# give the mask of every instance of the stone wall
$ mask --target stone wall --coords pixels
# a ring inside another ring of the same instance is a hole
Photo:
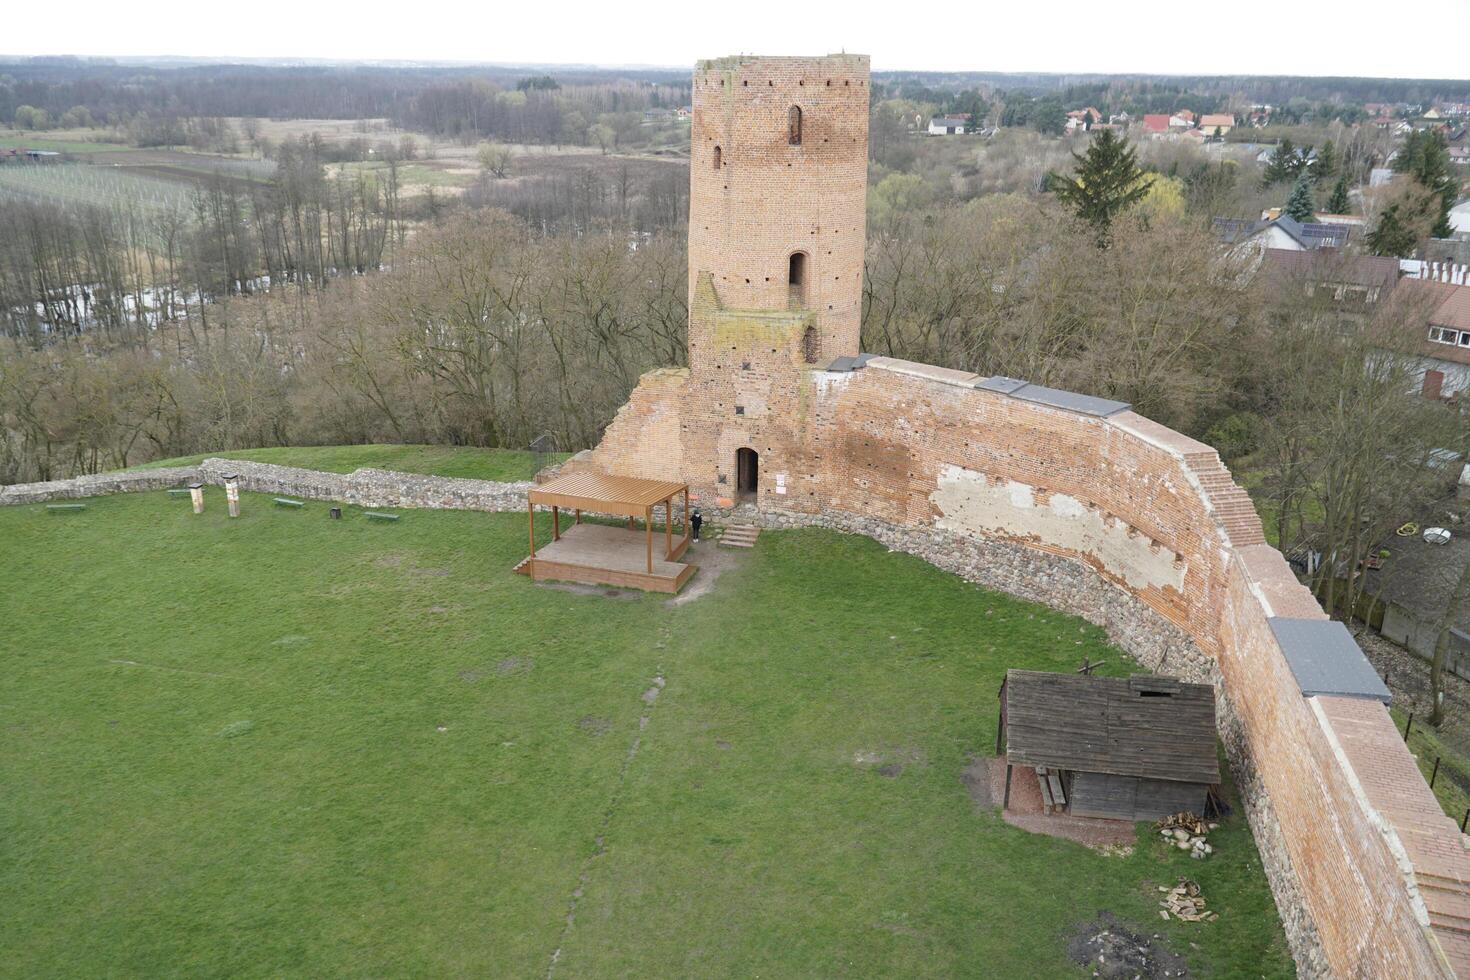
[[[507,483],[412,474],[366,468],[345,475],[250,461],[211,458],[194,467],[135,470],[41,483],[0,487],[0,505],[32,503],[180,487],[196,481],[221,486],[226,475],[237,474],[242,490],[288,497],[341,502],[364,507],[450,509],[496,512],[525,510],[529,482]]]
[[[178,467],[89,475],[49,482],[0,486],[0,505],[39,503],[58,500],[77,499],[121,493],[160,490],[184,486],[199,479],[198,467]]]

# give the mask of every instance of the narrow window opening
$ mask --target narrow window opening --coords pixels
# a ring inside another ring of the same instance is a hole
[[[806,276],[806,254],[802,252],[794,252],[789,256],[788,279],[792,288],[804,286]]]
[[[790,145],[802,145],[802,111],[800,107],[793,105],[790,109],[788,115],[788,141]]]
[[[717,170],[722,167],[722,151],[721,147],[717,145],[714,149],[713,158],[713,167]]]

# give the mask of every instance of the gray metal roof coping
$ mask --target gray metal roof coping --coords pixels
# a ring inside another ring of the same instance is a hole
[[[847,372],[859,370],[865,367],[868,361],[877,356],[869,353],[861,353],[856,356],[840,356],[835,358],[821,369],[830,372]]]
[[[1392,702],[1391,693],[1343,624],[1333,620],[1269,617],[1268,622],[1305,697],[1320,695],[1351,697],[1378,700],[1386,705]]]
[[[1131,409],[1131,404],[1069,391],[1032,384],[1022,380],[1000,376],[992,376],[974,383],[975,388],[1007,395],[1022,400],[1099,417],[1107,417]]]
[[[1000,376],[993,376],[981,380],[975,383],[975,388],[1006,394],[1010,394],[1021,388],[1025,387],[1030,383],[1022,380]]]

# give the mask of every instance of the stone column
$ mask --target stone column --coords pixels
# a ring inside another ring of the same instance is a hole
[[[229,514],[230,518],[239,518],[239,494],[238,475],[231,474],[224,477],[224,483],[226,494]]]
[[[194,514],[202,514],[204,509],[203,483],[191,483],[189,487]]]

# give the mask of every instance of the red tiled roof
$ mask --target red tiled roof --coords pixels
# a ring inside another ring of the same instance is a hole
[[[1145,114],[1143,124],[1146,131],[1155,132],[1166,132],[1168,129],[1170,116],[1167,114]]]

